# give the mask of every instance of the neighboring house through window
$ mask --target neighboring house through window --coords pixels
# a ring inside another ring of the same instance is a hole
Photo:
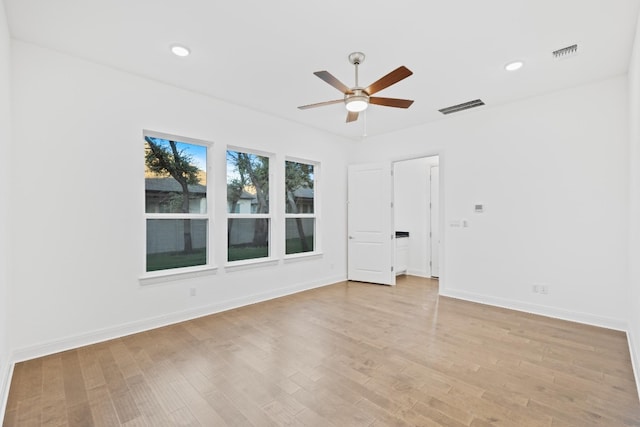
[[[146,272],[207,265],[209,257],[208,242],[209,216],[207,206],[207,149],[210,144],[185,138],[145,131],[145,207],[146,229]]]

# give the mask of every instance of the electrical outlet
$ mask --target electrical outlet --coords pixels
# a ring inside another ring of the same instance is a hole
[[[191,287],[189,293],[191,297],[196,296],[196,288]]]
[[[531,287],[532,294],[533,293],[535,293],[545,295],[549,294],[549,287],[547,284],[537,283],[533,283]]]
[[[549,286],[545,284],[535,283],[531,286],[532,293],[542,294],[543,295],[547,295],[549,292]]]

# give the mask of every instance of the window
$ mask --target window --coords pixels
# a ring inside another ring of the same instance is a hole
[[[316,235],[315,185],[314,164],[293,161],[285,161],[285,201],[286,205],[285,212],[285,254],[295,254],[315,251]]]
[[[193,141],[185,142],[185,138],[177,138],[145,131],[145,206],[146,228],[146,272],[207,265],[208,261],[208,237],[209,219],[207,211],[207,144]]]
[[[269,156],[229,149],[226,154],[227,170],[227,258],[228,262],[264,258],[268,258],[270,254],[271,214],[270,206],[269,165]]]

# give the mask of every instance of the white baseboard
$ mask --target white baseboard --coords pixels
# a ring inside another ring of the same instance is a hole
[[[60,352],[149,330],[240,307],[320,287],[326,286],[346,280],[345,276],[337,276],[333,278],[325,278],[322,282],[312,281],[297,285],[232,299],[218,303],[164,315],[93,331],[83,334],[68,337],[14,350],[11,362],[15,363]]]
[[[427,271],[423,270],[415,270],[409,269],[407,272],[408,276],[409,275],[426,278],[431,278],[431,276]]]
[[[627,338],[628,342],[631,361],[636,385],[639,399],[640,401],[640,353],[635,349],[638,349],[637,344],[640,344],[640,341],[636,340],[633,332],[633,328],[630,328],[627,332]]]
[[[622,319],[616,319],[579,312],[561,309],[553,307],[533,304],[526,302],[471,293],[464,291],[448,289],[440,289],[440,295],[442,296],[465,300],[524,312],[590,325],[626,332],[628,327],[628,322]]]
[[[11,382],[13,371],[14,363],[5,360],[0,367],[0,420],[3,420],[5,415],[8,400],[9,390]]]

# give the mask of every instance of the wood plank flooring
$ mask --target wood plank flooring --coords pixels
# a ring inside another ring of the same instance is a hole
[[[563,321],[437,296],[437,281],[401,275],[396,287],[346,282],[16,364],[3,426],[475,426],[640,426],[640,409],[625,333]]]

